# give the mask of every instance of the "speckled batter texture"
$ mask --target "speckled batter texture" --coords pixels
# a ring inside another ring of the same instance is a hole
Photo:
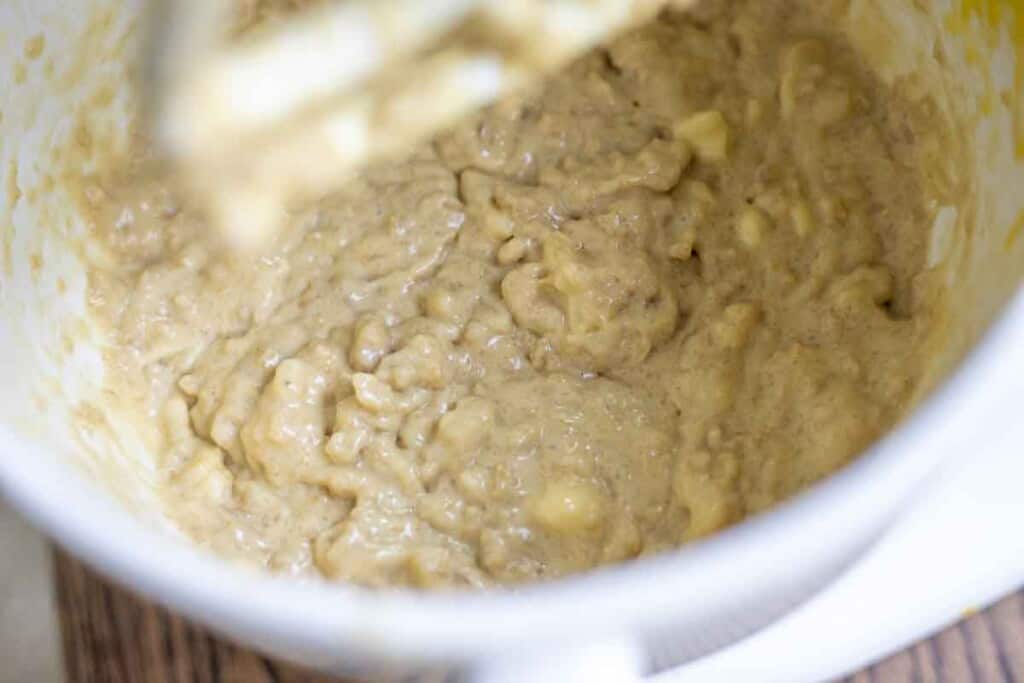
[[[705,3],[688,15],[670,15],[587,56],[536,92],[501,103],[397,163],[372,169],[342,192],[292,214],[273,247],[260,254],[225,251],[196,211],[143,171],[145,155],[87,183],[82,195],[94,218],[92,306],[116,331],[109,361],[112,390],[136,395],[157,429],[170,516],[197,544],[280,571],[381,586],[460,587],[545,579],[659,551],[702,537],[766,508],[836,470],[881,435],[908,410],[920,377],[934,299],[923,258],[932,214],[921,187],[915,116],[873,78],[829,21],[834,2],[739,0]]]

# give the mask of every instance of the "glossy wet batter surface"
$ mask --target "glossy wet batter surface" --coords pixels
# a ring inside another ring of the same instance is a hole
[[[921,189],[914,120],[831,28],[832,2],[709,2],[687,15],[670,15],[588,56],[532,94],[499,104],[398,164],[376,167],[342,192],[292,214],[273,247],[259,254],[225,251],[201,217],[162,183],[144,179],[141,159],[87,183],[83,195],[95,219],[92,304],[117,334],[108,359],[113,390],[137,397],[158,428],[168,512],[183,531],[203,546],[286,573],[310,573],[371,585],[476,586],[549,578],[678,546],[761,511],[842,466],[904,415],[918,386],[933,299],[923,260],[931,216]]]

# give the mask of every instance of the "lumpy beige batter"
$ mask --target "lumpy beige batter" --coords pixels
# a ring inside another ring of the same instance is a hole
[[[689,15],[670,15],[584,58],[537,93],[499,104],[397,164],[374,168],[342,192],[295,214],[270,251],[256,255],[221,250],[201,218],[158,181],[145,180],[143,155],[117,173],[92,179],[83,193],[95,216],[93,306],[116,327],[118,345],[109,356],[115,390],[138,398],[159,425],[168,508],[180,528],[202,545],[288,573],[312,572],[369,585],[477,586],[554,577],[680,545],[765,509],[843,465],[906,413],[917,386],[933,305],[923,261],[930,217],[922,192],[914,120],[897,95],[881,86],[831,26],[831,3],[787,0],[707,2]]]

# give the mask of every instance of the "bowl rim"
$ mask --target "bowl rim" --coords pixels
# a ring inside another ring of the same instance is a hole
[[[990,426],[1015,419],[1012,397],[1024,390],[1024,288],[1019,287],[1009,303],[950,376],[899,426],[843,469],[790,500],[711,537],[662,554],[514,590],[426,593],[409,590],[372,590],[349,585],[275,576],[204,553],[185,541],[143,524],[105,495],[96,495],[96,486],[53,458],[41,458],[9,428],[0,426],[0,495],[69,551],[115,581],[220,632],[252,643],[284,641],[307,663],[366,657],[424,662],[469,661],[503,651],[518,643],[642,633],[687,616],[694,620],[717,612],[741,595],[752,595],[791,580],[793,567],[816,567],[833,559],[843,534],[867,540],[876,537],[913,491],[948,456],[964,448],[984,447],[979,435],[998,436]]]

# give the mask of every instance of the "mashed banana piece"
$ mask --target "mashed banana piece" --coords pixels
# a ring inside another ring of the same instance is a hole
[[[919,381],[921,346],[931,326],[932,287],[922,261],[929,222],[915,144],[915,119],[896,94],[884,89],[831,26],[836,3],[787,0],[711,2],[685,16],[670,15],[582,59],[535,94],[502,102],[398,164],[374,168],[341,192],[293,215],[271,251],[257,256],[221,250],[199,215],[142,172],[144,153],[117,173],[92,179],[84,194],[95,219],[93,305],[117,330],[109,360],[116,391],[135,392],[158,428],[170,515],[199,544],[285,572],[310,573],[371,585],[474,586],[548,578],[673,547],[761,511],[840,467],[903,416]]]

